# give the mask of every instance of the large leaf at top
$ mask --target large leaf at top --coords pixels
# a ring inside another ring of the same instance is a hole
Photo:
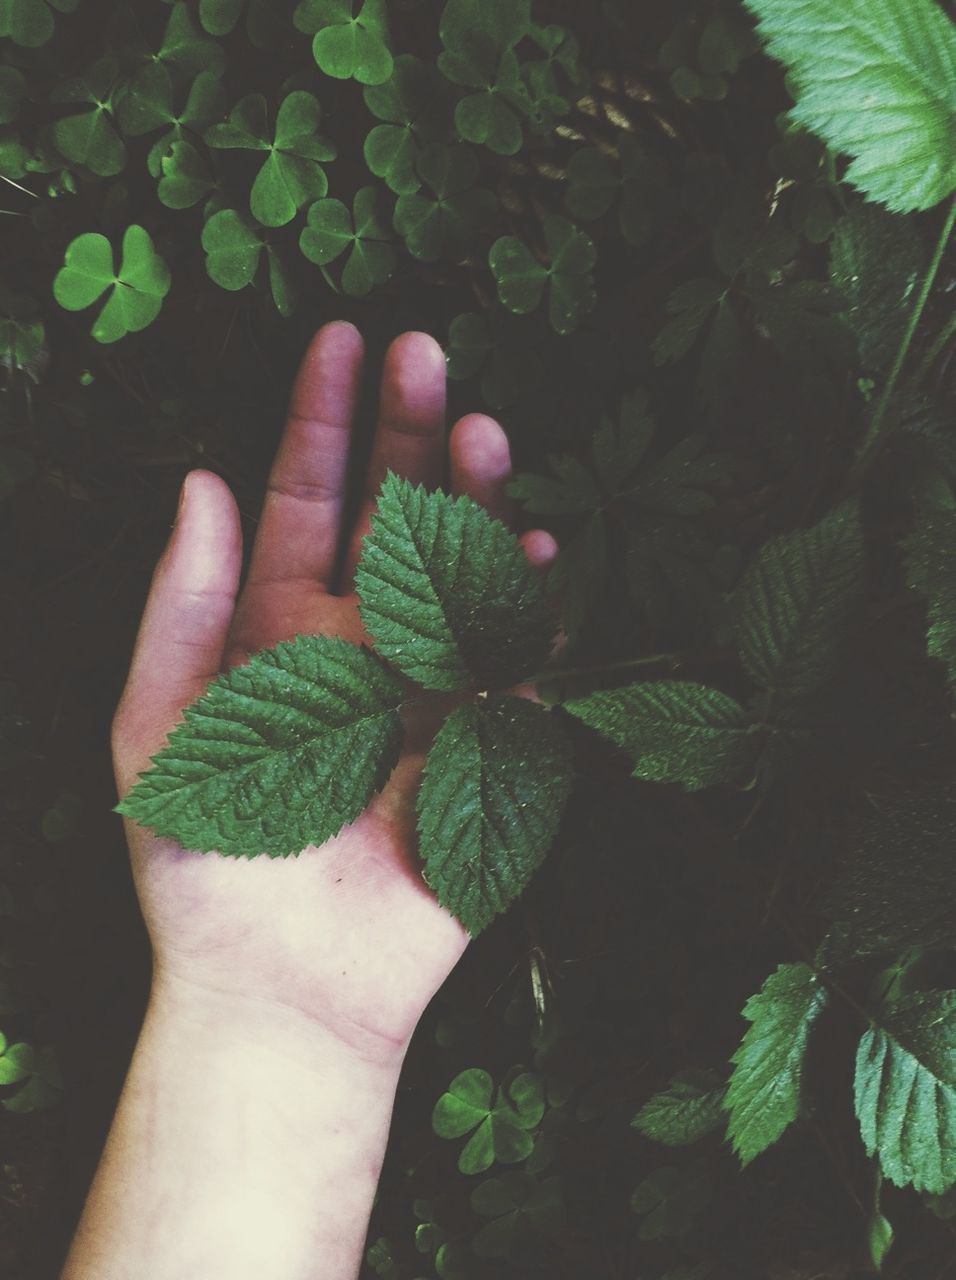
[[[880,1012],[879,1019],[861,1038],[856,1060],[855,1101],[862,1137],[869,1155],[878,1154],[885,1177],[900,1187],[911,1185],[918,1191],[940,1194],[956,1183],[956,991],[918,993],[895,1002]]]
[[[754,14],[771,53],[790,68],[798,90],[793,118],[821,136],[830,147],[854,157],[845,178],[867,195],[898,212],[930,208],[956,189],[956,28],[935,0],[784,0],[744,0]]]
[[[412,679],[428,688],[451,691],[475,684],[481,687],[511,685],[534,670],[546,656],[555,630],[539,577],[533,572],[515,535],[470,498],[428,491],[388,472],[356,573],[361,616],[379,652]]]
[[[906,554],[906,573],[908,584],[924,598],[928,610],[927,649],[930,656],[944,663],[950,687],[956,693],[956,509],[935,504],[920,510],[915,528],[903,543]]]
[[[853,616],[862,589],[864,550],[857,503],[851,498],[811,528],[777,536],[762,547],[743,578],[736,595],[736,633],[741,659],[749,675],[762,687],[785,698],[801,698],[827,681],[836,666],[847,626]]]
[[[782,964],[745,1005],[742,1015],[752,1023],[733,1057],[734,1069],[723,1105],[729,1114],[727,1135],[744,1166],[773,1144],[799,1113],[803,1067],[810,1030],[827,1002],[827,992],[807,963]]]
[[[170,733],[168,744],[153,759],[153,763],[116,810],[191,850],[235,856],[288,856],[328,840],[359,816],[386,781],[397,760],[404,732],[398,709],[404,695],[402,683],[371,652],[331,636],[303,636],[259,653],[215,679],[202,697],[184,711],[185,720]]]
[[[718,690],[690,682],[659,681],[639,683],[616,690],[599,691],[564,703],[564,708],[626,751],[634,760],[634,776],[651,781],[680,782],[686,790],[696,790],[737,777],[755,760],[759,746],[748,714],[732,697]]]
[[[418,798],[418,824],[425,879],[440,900],[476,936],[521,893],[544,858],[557,830],[571,784],[571,759],[568,741],[553,712],[526,700],[506,695],[473,701],[453,712],[437,735],[429,753]]]

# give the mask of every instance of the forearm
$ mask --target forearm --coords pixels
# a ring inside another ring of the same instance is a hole
[[[354,1280],[359,1271],[370,1211],[382,1164],[402,1054],[360,1054],[294,1011],[267,1006],[226,1004],[207,993],[154,988],[111,1130],[61,1280],[259,1280]]]

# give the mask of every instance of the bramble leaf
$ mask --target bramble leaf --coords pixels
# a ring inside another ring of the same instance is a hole
[[[621,689],[600,691],[563,703],[563,708],[627,752],[634,762],[633,776],[649,781],[679,782],[687,792],[738,778],[755,760],[758,748],[749,714],[732,698],[718,690],[690,682],[660,681],[634,684]]]
[[[518,1075],[508,1086],[500,1085],[496,1091],[490,1074],[482,1069],[472,1068],[459,1073],[436,1103],[432,1116],[432,1128],[439,1137],[451,1139],[473,1134],[459,1155],[458,1169],[467,1174],[483,1172],[494,1163],[515,1163],[526,1158],[534,1148],[531,1133],[539,1124],[545,1109],[543,1088],[539,1077],[531,1072]]]
[[[836,9],[829,0],[745,0],[772,55],[789,67],[798,97],[791,118],[820,135],[830,147],[854,157],[844,177],[865,194],[897,212],[929,209],[956,189],[956,28],[936,0],[844,0]]]
[[[114,268],[113,250],[108,240],[98,233],[85,233],[73,240],[66,251],[64,264],[53,281],[54,298],[67,310],[81,310],[91,305],[109,288],[110,295],[91,329],[92,337],[103,343],[114,342],[129,333],[144,329],[154,320],[170,287],[170,272],[165,262],[156,251],[149,233],[139,225],[132,225],[124,232],[121,265],[117,273]]]
[[[862,588],[865,553],[857,503],[850,498],[812,527],[775,537],[763,546],[743,577],[735,596],[737,641],[741,659],[749,675],[763,688],[788,699],[802,698],[827,681],[837,663],[847,627],[854,614]]]
[[[906,557],[906,574],[908,585],[922,596],[926,603],[928,624],[927,635],[927,649],[929,656],[944,663],[950,688],[956,693],[956,509],[938,504],[926,504],[919,510],[915,528],[902,542]]]
[[[552,328],[562,336],[572,332],[594,307],[596,297],[592,272],[596,259],[594,242],[570,221],[558,215],[547,215],[543,222],[547,254],[547,266],[536,258],[523,242],[512,236],[501,237],[491,246],[489,263],[496,279],[500,301],[514,313],[527,314],[539,306],[547,289],[549,296],[549,318]]]
[[[380,653],[409,677],[428,688],[451,691],[475,684],[480,688],[509,686],[533,671],[546,656],[555,630],[538,576],[532,570],[516,537],[469,497],[452,498],[441,492],[429,492],[389,472],[383,485],[369,535],[365,538],[356,576],[361,616]]]
[[[570,746],[553,712],[524,699],[501,694],[464,705],[451,714],[435,738],[427,759],[418,799],[419,846],[426,882],[474,937],[521,894],[546,855],[556,833],[571,784]]]
[[[329,636],[303,636],[261,652],[213,680],[202,697],[184,711],[184,719],[116,810],[191,850],[247,857],[296,855],[310,845],[321,845],[358,817],[387,780],[397,760],[404,733],[398,709],[405,695],[402,683],[368,650]]]
[[[727,1085],[711,1071],[686,1071],[675,1075],[663,1091],[651,1097],[633,1118],[630,1125],[646,1137],[669,1146],[683,1146],[696,1142],[723,1124],[726,1117],[722,1106]]]
[[[293,13],[293,22],[298,30],[314,35],[312,50],[317,66],[329,76],[339,79],[354,79],[366,85],[382,84],[392,76],[393,60],[388,45],[387,17],[385,0],[364,0],[358,13],[354,13],[357,0],[303,0]]]
[[[878,205],[861,203],[837,223],[830,245],[830,279],[847,301],[846,319],[857,335],[863,368],[872,372],[880,371],[889,365],[897,349],[905,327],[914,289],[923,266],[923,254],[920,239],[912,220],[892,214]]]
[[[330,199],[317,201],[308,209],[307,224],[300,236],[300,248],[308,259],[318,264],[328,263],[349,251],[342,273],[342,286],[349,295],[359,297],[367,295],[375,285],[387,281],[395,269],[396,257],[389,228],[380,215],[376,188],[368,186],[359,190],[354,199],[352,215],[341,201]]]
[[[744,1166],[778,1140],[799,1114],[803,1066],[811,1028],[827,1003],[827,991],[806,963],[781,964],[745,1006],[742,1014],[752,1024],[731,1060],[735,1065],[723,1104],[729,1115],[727,1135]]]
[[[467,254],[477,233],[495,210],[496,199],[492,192],[476,185],[480,167],[472,150],[463,146],[449,147],[434,142],[420,152],[415,163],[419,180],[434,193],[430,196],[417,192],[402,194],[397,201],[393,218],[395,228],[405,239],[409,254],[430,263],[445,257],[458,260]]]
[[[319,162],[336,158],[336,149],[330,141],[317,132],[322,110],[314,96],[304,90],[296,90],[286,96],[278,108],[274,132],[268,127],[266,99],[262,94],[248,94],[235,105],[226,122],[209,126],[203,135],[207,145],[214,148],[263,150],[268,154],[255,179],[250,194],[250,211],[263,226],[277,227],[287,224],[308,201],[324,197],[328,189],[327,177]]]
[[[912,1186],[917,1190],[940,1195],[956,1182],[956,991],[918,993],[887,1005],[862,1037],[857,1054],[854,1092],[856,1111],[868,1156],[878,1155],[885,1176],[898,1187]]]

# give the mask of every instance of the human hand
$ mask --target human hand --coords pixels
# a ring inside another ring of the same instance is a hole
[[[351,580],[386,469],[433,488],[441,483],[446,460],[444,356],[438,344],[424,333],[404,333],[389,349],[383,371],[379,418],[362,506],[353,529],[344,528],[343,510],[350,431],[363,363],[363,342],[353,326],[335,321],[315,334],[296,377],[285,434],[274,464],[246,581],[240,594],[241,534],[236,503],[224,482],[205,470],[190,473],[173,536],[155,572],[126,686],[114,720],[113,743],[118,789],[124,796],[189,704],[220,671],[297,634],[334,634],[355,643],[366,641]],[[240,1011],[245,1008],[278,1007],[324,1028],[364,1055],[401,1058],[424,1008],[461,956],[469,936],[423,883],[416,855],[415,795],[428,744],[442,717],[432,709],[411,709],[403,754],[388,784],[359,818],[330,842],[289,859],[239,859],[189,852],[127,820],[134,879],[153,948],[155,985],[181,1000],[191,991]],[[446,444],[452,493],[469,495],[501,519],[510,513],[504,487],[511,471],[507,439],[497,422],[476,413],[457,422]],[[532,564],[548,564],[557,550],[549,535],[537,529],[521,539]],[[339,548],[346,550],[341,591],[331,579]]]

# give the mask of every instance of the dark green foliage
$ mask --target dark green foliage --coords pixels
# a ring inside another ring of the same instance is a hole
[[[444,715],[416,808],[422,872],[476,938],[412,1047],[369,1241],[367,1272],[404,1280],[508,1280],[617,1275],[676,1280],[855,1274],[871,1264],[892,1280],[934,1277],[952,1264],[952,989],[956,986],[953,854],[953,308],[950,197],[956,176],[952,7],[937,0],[682,0],[672,5],[541,0],[202,0],[134,6],[90,0],[0,0],[0,384],[0,672],[0,1019],[0,1272],[56,1274],[19,1240],[49,1195],[44,1149],[59,1120],[25,1113],[58,1105],[58,1055],[76,1108],[108,1114],[93,1093],[125,992],[133,1034],[132,895],[105,751],[107,719],[184,470],[203,465],[227,477],[251,535],[295,365],[317,325],[342,315],[366,334],[370,383],[387,339],[423,328],[446,343],[451,421],[476,409],[500,415],[511,439],[520,527],[547,526],[561,547],[543,588],[511,534],[470,506],[391,480],[362,563],[362,607],[380,658],[355,648],[312,666],[294,707],[231,700],[270,796],[270,852],[296,852],[358,815],[387,777],[412,700]],[[183,808],[201,847],[226,844],[237,775],[214,770]],[[181,753],[164,797],[135,793],[154,819],[183,788]],[[361,728],[332,727],[354,701],[376,704]],[[448,1080],[439,1123],[459,1136],[445,1143],[427,1119]],[[356,478],[366,443],[370,403],[356,425]],[[211,746],[196,739],[192,767],[210,768]],[[63,1163],[90,1164],[96,1153],[63,1148]],[[513,696],[533,676],[540,704]]]

